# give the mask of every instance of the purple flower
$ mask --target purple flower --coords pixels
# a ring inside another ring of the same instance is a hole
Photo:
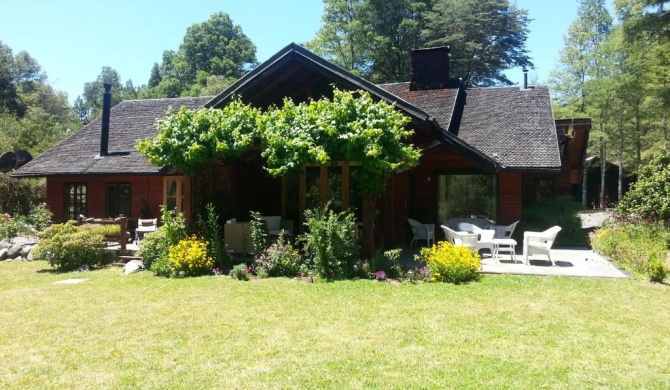
[[[430,273],[430,269],[429,268],[424,266],[419,269],[419,271],[424,277],[428,275]]]
[[[384,280],[386,277],[386,273],[382,270],[376,272],[372,275],[378,280]]]

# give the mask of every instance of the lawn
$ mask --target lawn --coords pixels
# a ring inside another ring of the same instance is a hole
[[[516,276],[485,276],[480,282],[461,286],[440,284],[396,285],[367,281],[350,281],[310,284],[295,280],[275,279],[241,282],[222,276],[181,279],[156,278],[147,273],[125,276],[116,268],[76,274],[49,273],[44,262],[0,263],[0,388],[65,388],[72,389],[115,388],[420,388],[549,388],[553,389],[670,388],[670,287],[632,280],[587,279]],[[87,277],[87,282],[74,285],[52,285],[57,280]]]

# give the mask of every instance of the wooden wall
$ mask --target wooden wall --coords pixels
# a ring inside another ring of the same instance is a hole
[[[498,216],[496,222],[500,224],[510,224],[521,219],[523,207],[523,177],[522,173],[516,172],[500,172],[498,175]]]
[[[150,210],[154,217],[160,217],[160,206],[163,202],[163,176],[104,176],[100,177],[47,177],[47,203],[54,215],[54,221],[63,223],[65,206],[65,183],[87,183],[87,217],[105,217],[106,209],[106,184],[114,182],[131,183],[131,215],[128,216],[130,220],[134,220],[138,217],[145,201],[148,205]],[[184,204],[183,206],[186,218],[190,218],[190,181],[186,178],[183,187]]]

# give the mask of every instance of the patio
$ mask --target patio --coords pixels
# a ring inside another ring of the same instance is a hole
[[[515,255],[517,262],[513,262],[510,254],[503,254],[499,255],[500,260],[495,260],[485,252],[482,258],[482,274],[503,274],[551,276],[586,277],[613,278],[629,278],[633,277],[626,271],[621,270],[605,257],[589,249],[579,248],[559,248],[551,250],[551,257],[556,265],[552,266],[550,261],[544,256],[538,255],[529,257],[529,265],[523,264],[523,255],[521,249],[518,245]],[[413,266],[419,265],[414,259],[414,255],[419,253],[420,246],[405,249],[402,254],[401,263]]]

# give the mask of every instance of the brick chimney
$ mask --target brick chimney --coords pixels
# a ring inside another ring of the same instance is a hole
[[[409,89],[413,91],[418,90],[440,89],[447,88],[449,81],[449,68],[450,46],[448,46],[412,50],[410,56],[410,65],[411,69],[410,78],[410,85]]]
[[[109,154],[108,146],[109,140],[110,115],[111,105],[111,85],[106,83],[104,87],[102,113],[101,138],[100,136],[100,157],[108,156]]]

